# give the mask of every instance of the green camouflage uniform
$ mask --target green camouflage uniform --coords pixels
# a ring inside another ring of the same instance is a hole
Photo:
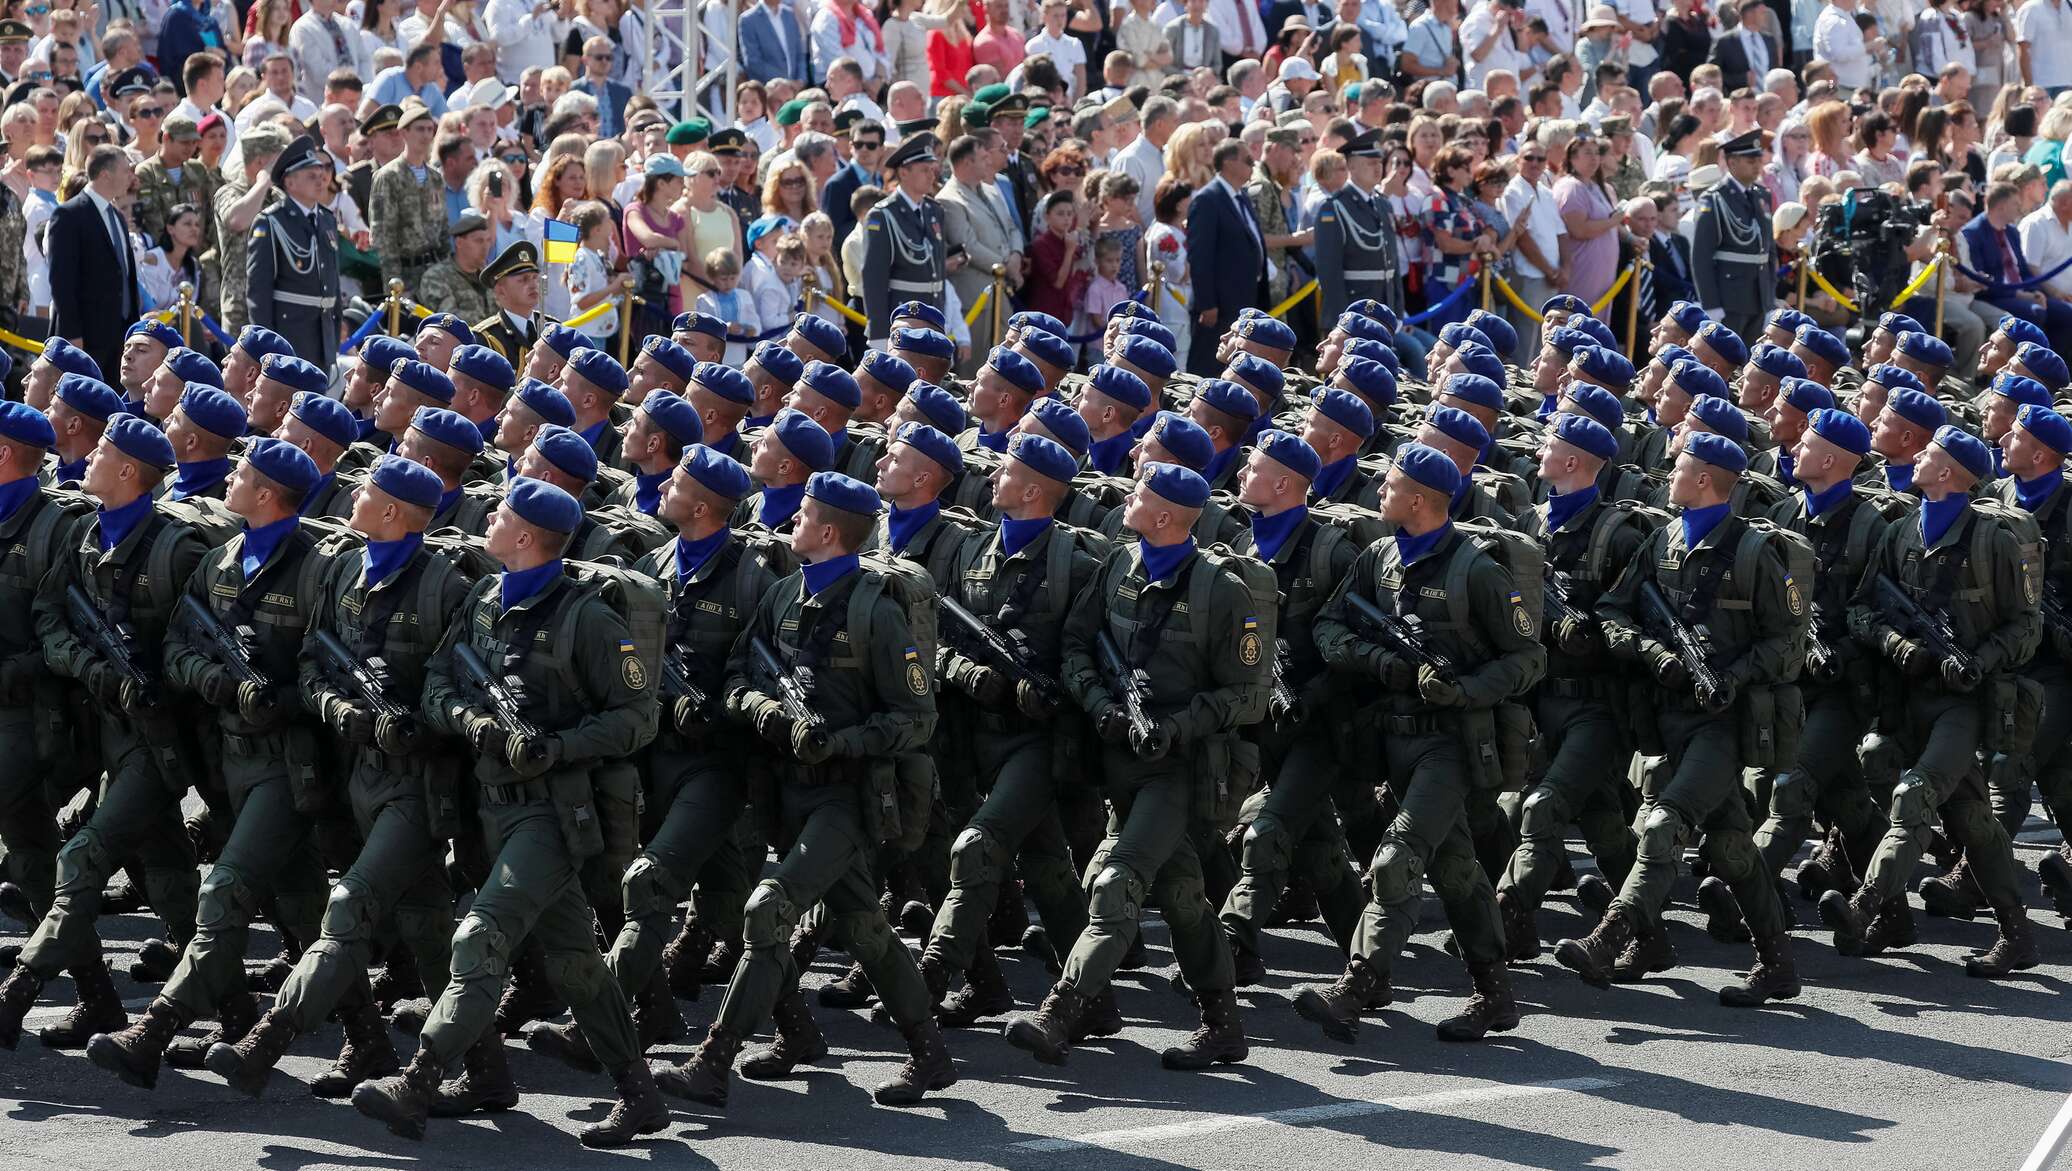
[[[427,165],[424,179],[419,181],[402,155],[376,171],[367,216],[376,252],[380,255],[383,281],[401,279],[412,287],[433,263],[451,254],[451,238],[446,214],[443,178],[437,165]]]

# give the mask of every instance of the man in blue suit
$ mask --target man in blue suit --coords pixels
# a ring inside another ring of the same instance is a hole
[[[2015,185],[1998,181],[1987,188],[1984,210],[1961,229],[1976,271],[1999,284],[2018,284],[2035,276],[2024,256],[2016,225],[2019,214],[2019,196]],[[1975,299],[2040,325],[2045,330],[2052,348],[2061,354],[2072,354],[2072,303],[2055,300],[2040,289],[2000,289],[1978,292]]]
[[[1262,227],[1242,189],[1252,170],[1247,147],[1240,141],[1231,138],[1218,145],[1212,157],[1218,177],[1195,193],[1188,219],[1187,236],[1194,300],[1189,308],[1193,323],[1188,365],[1190,372],[1214,378],[1224,366],[1216,354],[1218,338],[1246,306],[1264,306],[1265,256]]]
[[[573,90],[591,95],[597,100],[599,117],[598,138],[605,139],[616,137],[624,130],[624,110],[632,95],[627,86],[609,80],[614,54],[614,44],[607,36],[597,35],[584,42],[583,51],[584,76],[572,85]]]
[[[791,5],[783,0],[765,0],[746,11],[738,20],[738,37],[743,70],[748,76],[765,83],[781,78],[810,82],[808,51],[804,35]]]
[[[833,224],[837,249],[858,223],[850,205],[855,192],[864,185],[882,185],[884,181],[878,170],[886,138],[884,126],[854,110],[845,110],[836,117],[837,132],[851,140],[851,161],[843,166],[822,188],[819,208],[829,216]]]

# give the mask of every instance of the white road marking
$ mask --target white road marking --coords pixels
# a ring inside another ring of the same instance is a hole
[[[1176,1123],[1092,1133],[1074,1138],[1038,1139],[1011,1144],[1012,1149],[1046,1153],[1145,1145],[1276,1125],[1293,1126],[1402,1111],[1432,1110],[1547,1096],[1564,1093],[1587,1093],[1620,1085],[1619,1081],[1592,1077],[1584,1077],[1514,1085],[1489,1085],[1376,1101],[1350,1100],[1252,1115],[1219,1115]]]

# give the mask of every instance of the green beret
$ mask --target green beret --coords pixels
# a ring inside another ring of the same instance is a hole
[[[678,122],[667,131],[666,140],[670,146],[690,146],[706,141],[711,133],[711,123],[702,117]]]
[[[777,112],[776,123],[781,126],[797,125],[800,120],[803,110],[807,104],[804,100],[795,98],[783,104]]]

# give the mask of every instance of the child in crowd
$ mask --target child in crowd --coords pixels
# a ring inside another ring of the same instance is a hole
[[[840,270],[840,261],[835,253],[834,230],[831,218],[824,212],[816,211],[805,217],[801,224],[805,270],[811,273],[816,288],[841,303],[846,297],[846,284]],[[846,329],[846,322],[837,309],[816,295],[807,309]]]
[[[585,201],[567,210],[568,220],[578,229],[580,245],[574,260],[566,266],[563,276],[573,314],[579,314],[608,299],[615,291],[609,256],[613,224],[609,211],[601,202]],[[617,331],[619,313],[606,311],[577,326],[586,336],[601,341],[613,337]]]
[[[1084,305],[1086,316],[1093,322],[1105,322],[1110,311],[1115,305],[1129,298],[1130,290],[1120,278],[1124,249],[1121,236],[1111,234],[1098,237],[1094,247],[1095,275],[1088,284]]]
[[[742,265],[731,249],[713,249],[705,258],[707,277],[712,288],[699,294],[695,303],[698,312],[712,315],[727,323],[728,341],[725,354],[725,363],[738,368],[746,363],[751,342],[762,330],[754,297],[737,289]]]
[[[1155,293],[1153,307],[1161,320],[1175,335],[1179,349],[1174,358],[1184,370],[1190,346],[1191,320],[1187,306],[1192,294],[1185,228],[1193,191],[1184,181],[1168,176],[1160,180],[1154,196],[1154,211],[1156,222],[1145,235],[1145,252],[1151,273],[1146,277]]]

